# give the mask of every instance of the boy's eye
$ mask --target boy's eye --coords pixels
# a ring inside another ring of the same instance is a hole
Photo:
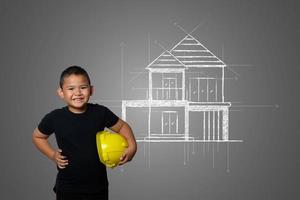
[[[87,89],[89,87],[87,86],[82,86],[81,89]]]
[[[68,88],[68,90],[73,90],[75,88]]]

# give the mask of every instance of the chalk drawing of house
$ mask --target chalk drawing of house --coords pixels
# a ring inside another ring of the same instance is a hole
[[[166,50],[145,68],[148,72],[148,77],[149,87],[147,91],[147,98],[143,100],[122,100],[122,118],[126,121],[128,109],[147,109],[147,127],[145,132],[147,132],[143,138],[136,140],[139,142],[222,142],[235,141],[229,139],[229,108],[232,103],[224,101],[224,69],[227,65],[216,56],[191,35],[188,34],[170,50]]]

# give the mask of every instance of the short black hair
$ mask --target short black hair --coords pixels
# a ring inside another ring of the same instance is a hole
[[[74,74],[75,75],[82,75],[86,77],[90,86],[91,82],[88,74],[86,70],[79,66],[71,66],[67,68],[61,73],[60,80],[60,84],[59,82],[61,89],[62,87],[64,82],[64,78],[68,77],[69,76]]]

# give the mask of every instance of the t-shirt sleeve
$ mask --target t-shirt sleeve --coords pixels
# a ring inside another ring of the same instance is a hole
[[[51,135],[54,131],[53,114],[54,113],[48,113],[48,114],[44,116],[38,125],[38,128],[40,132],[47,135]]]
[[[114,126],[118,121],[119,117],[114,114],[111,110],[106,107],[104,107],[105,115],[104,114],[105,118],[105,127],[109,128],[110,127]]]

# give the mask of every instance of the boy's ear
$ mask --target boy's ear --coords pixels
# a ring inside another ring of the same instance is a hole
[[[59,97],[63,99],[64,97],[64,95],[62,89],[60,87],[57,89],[57,93]]]
[[[94,86],[91,85],[90,88],[90,95],[91,97],[94,93]]]

